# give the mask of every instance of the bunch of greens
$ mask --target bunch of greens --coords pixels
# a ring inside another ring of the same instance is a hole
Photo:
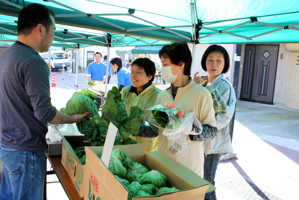
[[[78,147],[74,150],[80,161],[82,165],[85,165],[86,157],[85,151],[85,147],[83,146],[79,146],[81,147]]]
[[[99,105],[93,101],[96,99],[97,95],[89,90],[83,89],[81,91],[77,92],[74,93],[67,103],[65,108],[61,108],[60,111],[68,115],[81,114],[88,112],[90,113],[90,114],[86,120],[77,123],[78,130],[83,134],[87,136],[87,137],[91,137],[92,135],[96,135],[99,131],[95,122],[100,117],[98,112],[99,108]]]
[[[213,106],[216,114],[217,113],[221,113],[226,112],[227,108],[227,106],[225,102],[221,96],[217,89],[214,89],[211,93],[213,100]]]
[[[102,109],[102,114],[100,118],[96,122],[100,127],[101,132],[107,130],[110,122],[112,122],[118,129],[118,133],[123,139],[123,144],[132,144],[136,143],[128,136],[133,135],[137,135],[139,131],[142,120],[141,116],[145,113],[137,106],[131,106],[129,116],[126,110],[126,108],[121,99],[121,95],[117,87],[113,87],[108,93],[106,101]]]
[[[168,111],[169,110],[161,105],[157,105],[152,108],[151,107],[152,113],[152,118],[155,119],[156,122],[163,128],[165,128],[167,125],[169,121],[169,118],[167,113]]]
[[[112,152],[108,169],[112,172],[121,183],[128,189],[129,193],[129,200],[130,200],[134,197],[150,196],[155,195],[159,195],[166,192],[170,192],[179,191],[176,187],[169,188],[169,179],[163,174],[156,170],[149,171],[147,167],[133,160],[122,151],[120,149],[116,149],[112,151]]]

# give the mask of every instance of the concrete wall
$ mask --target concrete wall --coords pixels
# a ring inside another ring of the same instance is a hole
[[[291,52],[286,49],[286,45],[285,43],[281,43],[279,47],[279,51],[277,67],[276,79],[274,93],[274,104],[280,104],[285,105],[285,100],[288,83],[289,72],[291,59]]]

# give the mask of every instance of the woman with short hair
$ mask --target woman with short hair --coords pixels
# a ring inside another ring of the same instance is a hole
[[[131,81],[132,85],[124,88],[121,92],[124,104],[129,114],[131,106],[137,106],[146,112],[143,116],[143,121],[147,121],[150,119],[151,113],[148,109],[154,106],[157,96],[161,90],[156,87],[153,83],[155,76],[156,71],[155,66],[153,62],[147,58],[139,58],[134,60],[132,64],[132,70],[130,76]],[[150,138],[138,137],[131,137],[138,143],[142,143],[144,147],[146,153],[157,150],[157,137]],[[141,124],[141,131],[147,131],[142,128]]]
[[[160,134],[154,130],[151,134],[146,135],[139,132],[138,136],[149,137],[159,135],[158,142],[158,150],[184,165],[202,177],[203,177],[204,154],[204,143],[201,141],[208,139],[213,138],[217,132],[215,118],[215,113],[213,107],[213,103],[211,95],[207,89],[193,82],[190,76],[192,59],[190,50],[186,42],[176,42],[172,44],[166,45],[159,51],[159,56],[162,64],[161,75],[165,81],[171,83],[171,85],[168,89],[164,90],[157,96],[156,105],[164,105],[166,101],[178,106],[183,109],[185,113],[194,112],[197,118],[202,125],[202,130],[198,127],[195,126],[193,131],[198,133],[198,135],[191,135],[191,133],[187,135],[188,156],[179,156],[172,153],[175,153],[168,148],[168,137],[162,134],[162,129],[160,130]]]
[[[229,133],[229,124],[234,114],[236,101],[236,97],[234,89],[227,79],[225,79],[223,74],[227,72],[229,68],[229,56],[226,50],[222,46],[218,45],[210,45],[207,49],[203,55],[201,62],[202,68],[204,71],[208,72],[208,77],[206,81],[201,77],[196,75],[199,73],[194,74],[194,80],[196,83],[204,85],[211,93],[214,97],[216,102],[219,102],[219,105],[225,105],[223,106],[215,107],[215,115],[217,127],[217,135],[213,139],[205,141],[205,154],[206,154],[204,166],[204,178],[214,185],[215,183],[215,177],[217,168],[221,155],[233,152],[230,134]],[[206,194],[205,199],[216,199],[215,191]]]
[[[122,59],[119,57],[114,57],[110,62],[112,66],[112,67],[116,72],[117,70],[118,87],[120,92],[124,87],[131,85],[130,76],[130,70],[127,69],[122,67]]]

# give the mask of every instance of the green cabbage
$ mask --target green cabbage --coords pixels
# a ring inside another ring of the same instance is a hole
[[[140,184],[145,184],[147,183],[155,185],[155,186],[160,188],[161,187],[165,187],[169,185],[169,179],[163,174],[156,170],[151,170],[151,171],[146,173],[142,175],[139,179]]]
[[[123,166],[121,161],[117,158],[112,155],[110,158],[110,160],[108,168],[114,175],[118,175],[119,177],[124,178],[126,177],[127,169]]]
[[[149,196],[153,196],[151,194],[146,192],[142,190],[139,190],[135,195],[134,197],[138,197]]]
[[[149,194],[154,195],[156,194],[158,188],[154,185],[152,184],[146,184],[142,185],[138,188],[141,190]]]
[[[130,183],[129,181],[120,177],[116,175],[115,176],[123,185],[127,187]]]
[[[161,195],[159,194],[172,192],[180,191],[180,190],[174,187],[168,188],[170,187],[163,187],[159,189],[158,188],[156,195]]]
[[[139,190],[140,184],[139,182],[132,182],[131,184],[127,186],[128,192],[129,190],[129,195],[128,199],[130,200],[137,194]]]
[[[143,174],[148,172],[149,171],[147,167],[137,162],[134,162],[131,167],[127,169],[126,179],[130,181],[130,182],[135,181],[139,181],[140,178]]]

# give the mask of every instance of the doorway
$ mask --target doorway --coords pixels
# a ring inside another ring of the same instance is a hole
[[[277,68],[277,61],[278,57],[279,45],[277,44],[271,45],[273,44],[263,45],[253,45],[249,44],[251,45],[246,45],[245,51],[245,55],[243,73],[241,92],[240,100],[245,100],[269,104],[273,104],[274,90],[275,84],[275,80]]]

